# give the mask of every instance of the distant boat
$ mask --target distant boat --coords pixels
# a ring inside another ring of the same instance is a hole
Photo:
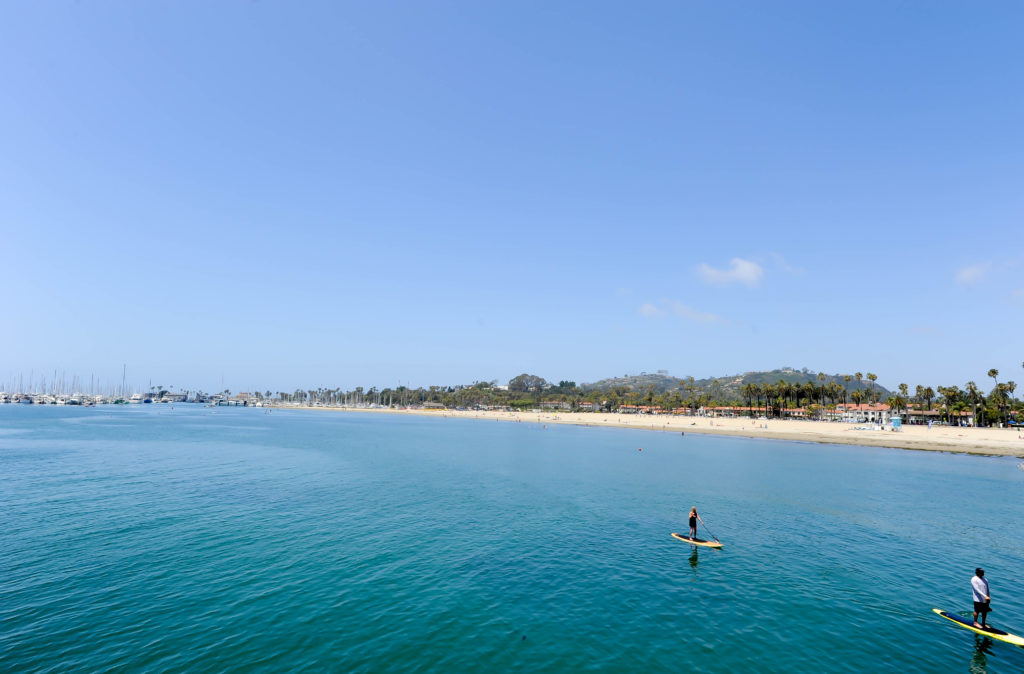
[[[142,400],[142,396],[138,393],[136,393],[131,396],[130,395],[129,403],[134,404],[139,404]]]
[[[151,398],[148,397],[144,399],[143,400],[142,402],[146,404],[149,404],[153,402]]]

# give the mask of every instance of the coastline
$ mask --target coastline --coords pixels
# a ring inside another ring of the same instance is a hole
[[[736,418],[717,418],[663,415],[644,415],[615,413],[525,412],[319,407],[281,406],[277,409],[296,409],[424,416],[443,418],[459,418],[542,424],[562,424],[592,427],[609,427],[656,431],[770,439],[828,444],[854,445],[924,451],[935,451],[990,456],[1024,458],[1024,434],[1015,429],[933,426],[904,426],[901,431],[858,430],[864,425],[833,422]]]

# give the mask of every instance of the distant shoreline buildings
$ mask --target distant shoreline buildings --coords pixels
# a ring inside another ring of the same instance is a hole
[[[579,386],[573,381],[549,382],[535,375],[523,373],[501,386],[495,381],[477,381],[467,385],[354,389],[348,392],[339,388],[297,389],[292,392],[232,392],[228,389],[212,394],[152,385],[148,392],[123,393],[131,389],[122,382],[112,393],[64,393],[79,384],[74,377],[69,384],[55,374],[48,392],[0,392],[0,404],[75,405],[194,403],[219,406],[376,409],[551,411],[812,420],[851,423],[885,424],[897,419],[906,424],[943,424],[959,426],[1018,426],[1024,418],[1024,403],[1015,397],[1016,385],[1013,381],[1000,382],[998,369],[988,371],[995,385],[987,395],[974,381],[963,386],[915,387],[900,384],[894,392],[877,385],[875,374],[832,375],[785,368],[778,370],[702,380],[674,378],[663,372],[611,379]]]
[[[686,407],[667,409],[645,405],[621,404],[613,407],[588,401],[578,401],[575,405],[566,401],[544,401],[529,409],[500,405],[448,406],[439,402],[426,401],[405,405],[367,401],[335,401],[330,404],[312,399],[296,400],[272,399],[246,392],[231,395],[162,391],[160,395],[135,393],[127,397],[83,394],[67,395],[11,393],[0,392],[0,404],[76,406],[155,404],[203,404],[207,406],[264,407],[299,409],[315,408],[425,410],[536,412],[577,412],[683,416],[713,419],[746,417],[767,419],[764,408],[727,405],[707,405],[695,408]],[[947,411],[912,408],[896,410],[886,403],[839,404],[817,412],[817,417],[811,414],[816,411],[804,407],[783,409],[773,418],[887,425],[898,418],[901,423],[922,425],[927,424],[974,426],[974,415],[968,410]],[[1017,425],[1015,416],[1008,424]]]

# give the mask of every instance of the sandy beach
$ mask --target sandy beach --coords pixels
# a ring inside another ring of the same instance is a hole
[[[320,408],[303,408],[314,409],[505,421],[514,423],[565,424],[584,426],[603,426],[689,434],[695,433],[810,442],[884,447],[928,451],[938,451],[1024,458],[1024,433],[1015,429],[950,427],[942,426],[905,426],[899,431],[877,430],[866,424],[787,420],[757,420],[746,418],[716,418],[664,415],[648,415],[600,413],[470,411],[443,410]]]

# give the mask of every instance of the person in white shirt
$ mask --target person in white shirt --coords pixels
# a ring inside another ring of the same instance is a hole
[[[988,582],[984,577],[984,570],[980,567],[975,570],[975,576],[971,578],[971,583],[973,592],[974,610],[973,618],[975,627],[986,628],[986,621],[987,613],[991,611],[990,604],[989,586]],[[981,622],[979,625],[978,618],[979,612],[981,615]]]

